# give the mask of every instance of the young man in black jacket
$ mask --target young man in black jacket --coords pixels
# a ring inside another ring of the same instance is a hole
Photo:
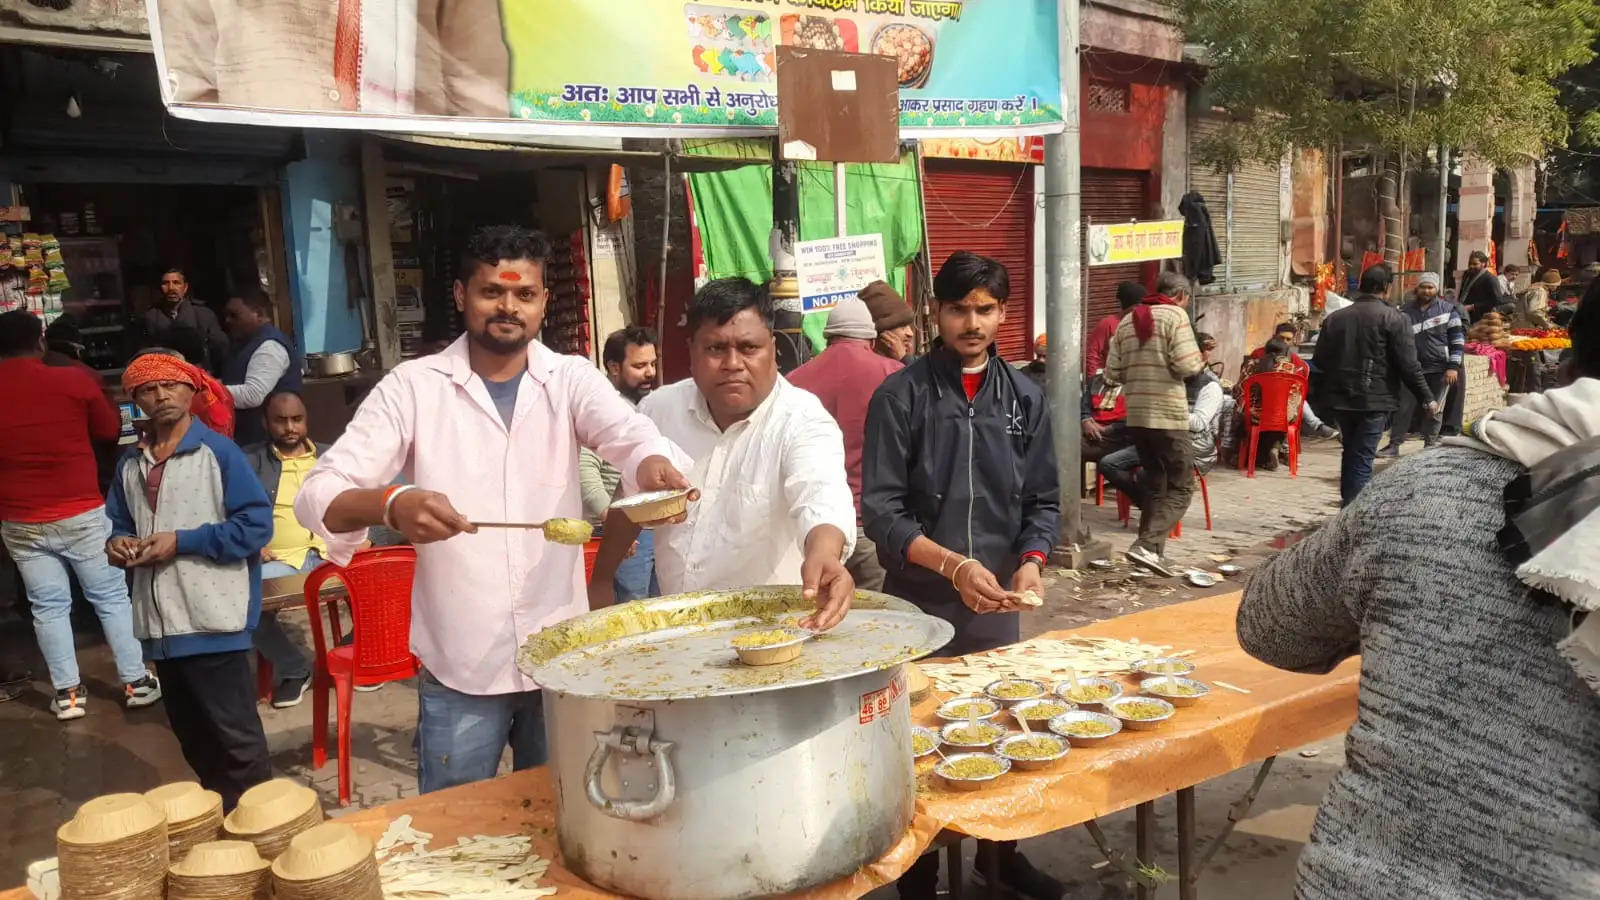
[[[1377,265],[1363,272],[1353,304],[1326,317],[1317,341],[1312,367],[1316,375],[1312,390],[1320,404],[1335,411],[1343,443],[1340,490],[1342,505],[1349,505],[1370,480],[1378,444],[1388,418],[1398,409],[1401,389],[1409,390],[1430,416],[1438,416],[1438,404],[1420,368],[1410,319],[1383,299],[1393,278],[1387,266]]]
[[[988,650],[1019,640],[1019,609],[1026,594],[1042,594],[1041,569],[1058,536],[1058,480],[1046,399],[1039,385],[995,355],[993,343],[1009,297],[1009,274],[1000,262],[960,250],[945,262],[934,280],[934,313],[940,337],[928,354],[886,380],[870,401],[864,434],[862,511],[864,531],[877,545],[888,591],[955,625],[955,639],[934,655],[951,656]],[[1034,868],[1010,841],[986,849],[997,854],[1001,882],[1026,897],[1059,900],[1064,885]],[[911,868],[898,884],[902,899],[934,898],[938,858],[931,853]]]

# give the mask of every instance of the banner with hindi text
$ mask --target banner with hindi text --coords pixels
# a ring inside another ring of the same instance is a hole
[[[1062,126],[1056,0],[537,0],[275,0],[148,0],[164,98],[174,115],[213,121],[474,134],[547,134],[670,137],[767,134],[776,131],[775,47],[789,45],[893,56],[899,63],[901,133],[907,137],[1011,137],[1058,132]]]

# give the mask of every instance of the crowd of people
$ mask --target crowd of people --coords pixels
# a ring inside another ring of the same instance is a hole
[[[221,321],[189,297],[181,271],[163,277],[164,303],[145,318],[152,345],[129,362],[121,384],[144,418],[137,440],[102,473],[94,445],[117,442],[123,422],[90,370],[48,356],[44,329],[28,313],[0,315],[0,384],[37,399],[0,428],[0,516],[6,548],[20,567],[62,720],[88,710],[72,647],[70,570],[101,621],[131,708],[162,701],[187,762],[226,805],[271,774],[249,657],[257,651],[274,665],[273,706],[300,703],[312,662],[262,603],[262,579],[347,563],[381,531],[416,547],[411,644],[420,662],[416,742],[419,789],[426,792],[493,777],[508,746],[516,770],[545,762],[543,694],[513,663],[530,633],[588,610],[658,594],[796,583],[814,607],[804,625],[824,631],[842,621],[858,588],[902,596],[955,627],[942,656],[984,652],[1019,640],[1021,607],[1043,591],[1043,571],[1057,540],[1061,488],[1052,439],[1043,338],[1023,368],[1000,359],[995,344],[1012,296],[1010,274],[996,259],[954,252],[932,278],[931,344],[917,357],[911,309],[889,284],[877,281],[829,312],[824,352],[785,376],[779,370],[772,297],[742,277],[707,282],[687,307],[689,378],[659,388],[660,339],[637,326],[607,336],[598,368],[537,342],[547,300],[548,239],[518,226],[489,226],[468,240],[452,288],[466,332],[442,351],[400,364],[376,384],[336,442],[312,443],[296,348],[254,296],[231,298]],[[1461,798],[1486,781],[1526,829],[1514,847],[1487,831],[1455,831],[1489,869],[1539,856],[1546,897],[1592,836],[1596,779],[1579,748],[1597,746],[1594,685],[1600,662],[1595,624],[1568,627],[1597,604],[1582,556],[1598,536],[1582,515],[1594,508],[1600,303],[1576,309],[1574,385],[1494,416],[1366,489],[1386,429],[1394,448],[1416,429],[1431,446],[1445,434],[1444,395],[1460,386],[1463,313],[1426,277],[1402,308],[1385,303],[1392,276],[1382,266],[1363,273],[1352,306],[1326,316],[1310,362],[1295,353],[1297,328],[1288,322],[1245,361],[1238,386],[1223,385],[1213,337],[1193,329],[1188,280],[1163,272],[1151,292],[1129,283],[1089,338],[1079,415],[1085,458],[1141,511],[1129,560],[1168,576],[1167,540],[1203,477],[1246,429],[1265,423],[1343,442],[1340,517],[1252,580],[1238,623],[1246,649],[1277,666],[1322,671],[1358,650],[1366,656],[1362,717],[1302,868],[1310,896],[1359,896],[1371,877],[1407,880],[1370,861],[1400,867],[1441,852],[1426,820],[1388,841],[1391,826],[1437,809],[1413,796],[1424,783]],[[579,548],[547,542],[538,531],[475,526],[582,516],[604,528],[587,577]],[[1000,881],[1026,898],[1059,898],[1066,889],[1011,844],[995,845]],[[688,513],[641,528],[611,506],[615,498],[653,490],[691,490]],[[1494,722],[1531,734],[1515,767],[1488,758]],[[907,900],[934,897],[938,866],[928,855],[899,881]],[[1281,417],[1263,415],[1274,376],[1294,382]],[[1275,431],[1254,462],[1275,467],[1289,435]],[[1527,804],[1553,787],[1544,760],[1560,768],[1555,812]],[[1443,520],[1468,532],[1441,552],[1434,538]],[[1429,753],[1397,752],[1402,728]],[[1412,697],[1409,714],[1378,699]]]

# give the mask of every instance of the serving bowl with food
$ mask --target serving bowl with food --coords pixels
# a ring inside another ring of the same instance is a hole
[[[1192,679],[1175,676],[1159,676],[1140,680],[1141,693],[1163,699],[1177,707],[1193,706],[1206,697],[1210,691],[1208,686],[1202,682]]]
[[[1030,724],[1047,722],[1056,717],[1077,708],[1075,704],[1065,700],[1048,696],[1039,699],[1024,701],[1016,704],[1010,708],[1011,715],[1019,719],[1026,719]]]
[[[936,710],[937,717],[947,722],[964,722],[970,719],[987,720],[996,717],[1004,708],[1002,704],[992,699],[977,697],[957,697],[944,702]]]
[[[1007,706],[1049,695],[1049,687],[1045,683],[1030,679],[1010,678],[998,680],[986,685],[984,693],[990,699]]]
[[[1069,751],[1069,742],[1063,737],[1047,732],[1039,732],[1031,734],[1015,734],[1002,739],[993,746],[995,754],[1006,760],[1019,770],[1032,770],[1043,769],[1065,757]]]
[[[922,726],[913,726],[911,735],[912,741],[912,752],[913,758],[921,758],[936,752],[940,743],[940,738],[937,732]]]
[[[674,489],[640,493],[614,501],[610,508],[622,510],[631,522],[641,525],[647,525],[672,519],[685,514],[691,493],[690,489]]]
[[[1123,685],[1114,679],[1103,677],[1087,677],[1063,682],[1057,685],[1056,695],[1060,698],[1081,706],[1104,705],[1109,702],[1121,697],[1125,691]]]
[[[758,666],[774,665],[791,661],[800,655],[803,643],[813,636],[811,632],[794,627],[779,627],[745,632],[732,638],[730,644],[736,652],[741,662],[747,665]]]
[[[1050,731],[1067,739],[1072,745],[1080,747],[1092,747],[1119,733],[1123,727],[1121,720],[1105,713],[1083,710],[1074,710],[1051,719],[1048,725]]]
[[[949,746],[967,750],[988,748],[1007,735],[1007,728],[990,721],[980,721],[975,723],[961,722],[952,722],[945,725],[940,732],[941,741]]]
[[[1176,711],[1172,703],[1156,697],[1123,697],[1105,703],[1106,712],[1120,720],[1125,728],[1132,730],[1153,730],[1172,717]]]
[[[949,755],[933,769],[950,791],[972,791],[984,788],[1011,769],[1011,762],[995,754],[978,752]]]
[[[1148,676],[1187,676],[1195,672],[1196,666],[1187,660],[1175,657],[1157,657],[1137,660],[1132,664],[1132,668],[1135,673]]]

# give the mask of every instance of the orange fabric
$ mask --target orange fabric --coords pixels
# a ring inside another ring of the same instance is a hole
[[[993,790],[951,794],[926,785],[928,762],[919,767],[919,792],[912,826],[887,854],[850,876],[796,895],[811,900],[851,900],[900,877],[945,829],[988,840],[1022,839],[1067,828],[1171,793],[1347,729],[1355,719],[1358,660],[1350,660],[1327,676],[1298,675],[1272,668],[1245,655],[1233,632],[1240,594],[1233,592],[1123,617],[1046,637],[1099,636],[1192,649],[1198,677],[1213,684],[1212,693],[1199,705],[1183,709],[1159,731],[1120,733],[1103,749],[1075,749],[1051,771],[1007,774]],[[416,828],[433,833],[433,846],[447,846],[462,834],[530,834],[535,852],[547,858],[556,858],[554,789],[544,766],[347,815],[339,820],[376,839],[396,816],[410,813]],[[568,900],[614,896],[589,886],[555,863],[545,878]],[[912,720],[934,725],[935,695],[912,709]],[[1252,691],[1245,695],[1214,685],[1218,679]]]
[[[209,428],[228,438],[233,438],[236,415],[234,401],[231,394],[223,383],[209,374],[196,368],[196,376],[202,383],[197,390],[191,404],[191,413],[198,418]]]
[[[122,373],[122,387],[130,397],[141,387],[152,382],[170,382],[186,384],[198,390],[203,381],[197,369],[179,357],[160,353],[147,353],[132,360]]]

